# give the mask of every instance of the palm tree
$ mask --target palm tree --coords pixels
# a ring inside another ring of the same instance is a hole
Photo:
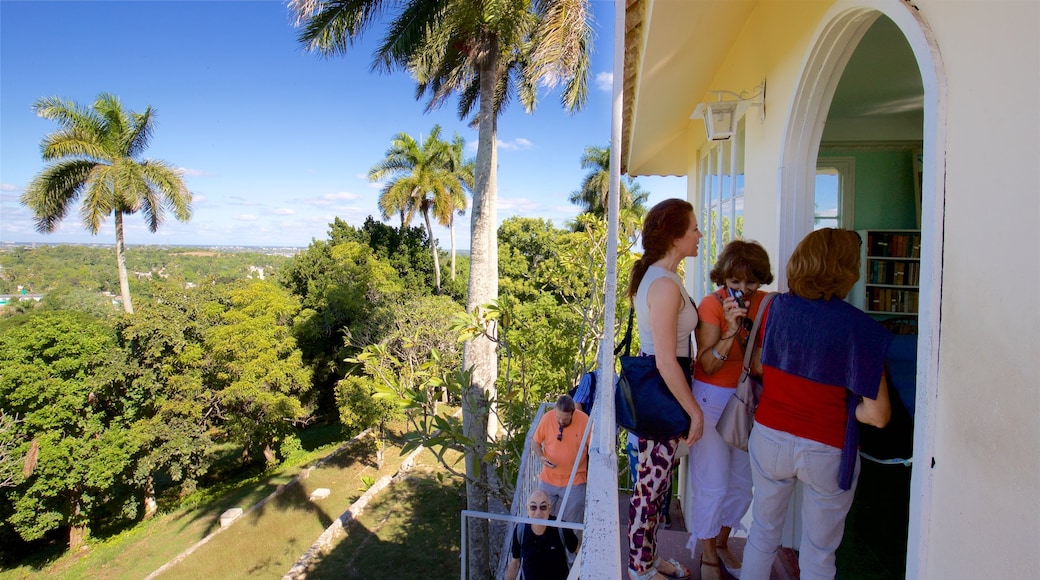
[[[582,168],[591,170],[582,181],[581,189],[570,194],[570,202],[582,207],[584,212],[591,213],[601,218],[606,218],[609,180],[610,147],[588,146],[585,151],[580,163]],[[645,204],[650,192],[644,192],[632,178],[623,178],[620,184],[620,210],[633,209],[637,215],[642,216],[646,211]]]
[[[439,206],[437,215],[439,223],[448,227],[450,232],[451,260],[451,279],[454,280],[456,276],[456,258],[455,215],[465,215],[467,204],[466,191],[473,191],[474,183],[475,160],[464,160],[464,140],[456,133],[453,141],[449,147],[448,164],[447,168],[453,184],[457,183],[458,187],[452,187],[451,204]]]
[[[471,265],[467,295],[467,311],[472,312],[498,298],[497,216],[497,118],[503,106],[514,92],[529,113],[534,108],[539,84],[552,88],[562,83],[561,102],[572,111],[585,105],[592,34],[588,17],[588,0],[294,0],[288,3],[303,29],[299,39],[308,49],[326,55],[345,54],[362,33],[389,10],[395,12],[373,60],[373,68],[388,71],[398,68],[408,71],[417,81],[417,99],[429,93],[428,111],[443,104],[452,93],[459,93],[459,118],[467,119],[475,104],[479,106],[473,123],[479,128],[471,219]],[[487,436],[498,434],[497,420],[488,413],[488,402],[495,400],[497,371],[496,339],[493,335],[471,339],[464,347],[463,368],[471,375],[463,393],[463,431],[474,444],[466,453],[468,509],[487,511],[487,469],[482,460]],[[479,519],[470,529],[470,570],[479,575],[487,573],[487,523]]]
[[[33,212],[36,229],[43,234],[53,232],[74,203],[82,199],[80,211],[84,226],[95,236],[109,214],[114,217],[118,271],[124,311],[133,313],[125,261],[123,216],[143,212],[151,232],[156,232],[168,209],[181,222],[190,220],[192,195],[183,182],[182,172],[164,161],[139,159],[148,146],[154,127],[155,113],[150,106],[141,114],[124,110],[119,100],[111,94],[101,92],[90,109],[72,102],[53,97],[42,98],[33,104],[33,110],[41,117],[57,121],[61,129],[43,138],[41,146],[43,160],[51,162],[27,186],[20,200]]]
[[[421,145],[412,137],[402,132],[393,139],[384,159],[369,170],[369,179],[373,181],[389,180],[383,188],[379,201],[383,219],[387,219],[391,208],[402,213],[402,230],[417,210],[423,217],[433,258],[436,291],[440,293],[440,274],[439,257],[432,228],[431,213],[441,216],[446,211],[450,214],[454,208],[453,190],[461,189],[458,178],[449,173],[450,145],[440,139],[441,127],[435,124],[430,134]]]
[[[412,221],[414,208],[411,202],[411,196],[410,192],[403,190],[396,190],[392,191],[383,191],[380,195],[378,202],[382,219],[389,219],[391,214],[396,213],[399,215],[400,223],[400,229],[403,231]]]

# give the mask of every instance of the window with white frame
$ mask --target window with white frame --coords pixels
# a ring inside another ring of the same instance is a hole
[[[814,229],[843,227],[850,229],[854,228],[853,214],[855,158],[850,157],[822,157],[818,159],[815,183],[814,208]]]
[[[694,281],[694,286],[703,296],[714,290],[709,274],[721,249],[730,241],[743,236],[744,208],[744,175],[745,123],[742,118],[733,139],[725,141],[711,142],[702,150],[698,168],[699,182],[699,206],[698,211],[700,228],[704,236],[701,245],[701,257]]]

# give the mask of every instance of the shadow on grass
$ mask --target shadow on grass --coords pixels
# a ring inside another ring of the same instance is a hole
[[[288,484],[296,474],[295,470],[289,473],[279,472],[272,473],[265,482],[260,484],[254,480],[243,482],[219,498],[208,504],[206,508],[189,512],[178,518],[183,529],[198,526],[201,521],[205,521],[205,527],[200,530],[199,540],[219,529],[219,515],[228,509],[239,507],[246,509],[267,497],[278,489]],[[324,463],[323,467],[335,469],[348,469],[355,466],[375,468],[375,441],[366,438],[353,442],[345,449]],[[254,512],[257,519],[267,510],[272,508],[281,510],[288,509],[292,506],[306,505],[312,512],[316,509],[314,504],[305,497],[303,489],[300,485],[289,485],[285,491]],[[323,513],[320,518],[326,528],[338,514],[331,516]]]
[[[312,518],[320,523],[323,529],[329,526],[337,515],[330,515],[326,510],[321,508],[316,502],[310,501],[309,494],[302,484],[298,482],[286,486],[280,494],[255,510],[244,523],[253,527],[261,527],[266,515],[270,512],[277,512],[296,511],[295,517],[303,516],[303,519]]]
[[[307,579],[357,578],[361,579],[418,577],[431,579],[457,578],[460,570],[460,511],[465,508],[464,488],[458,478],[446,478],[442,483],[432,472],[417,470],[382,491],[363,513],[359,520],[345,526],[346,534],[324,559],[307,571]]]

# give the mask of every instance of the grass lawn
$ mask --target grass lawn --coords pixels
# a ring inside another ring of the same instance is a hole
[[[383,490],[362,514],[358,521],[346,527],[345,533],[321,560],[307,571],[307,579],[382,578],[420,577],[426,579],[445,579],[458,578],[460,571],[460,511],[465,508],[464,486],[461,479],[454,478],[438,481],[435,469],[426,467],[415,469]]]
[[[395,473],[404,459],[397,446],[386,444],[382,469],[375,463],[375,439],[365,437],[322,465],[311,470],[308,477],[286,488],[278,497],[239,520],[162,574],[160,578],[212,578],[281,577],[335,519],[363,494],[367,481]],[[248,508],[291,480],[299,471],[299,464],[233,486],[223,495],[192,508],[184,508],[154,518],[117,537],[94,543],[81,554],[68,554],[50,563],[23,566],[0,572],[0,580],[15,578],[65,578],[142,579],[218,528],[220,514],[232,507]],[[425,451],[417,457],[415,473],[381,491],[369,509],[382,509],[399,515],[382,527],[391,536],[415,538],[420,529],[393,530],[393,526],[425,522],[437,530],[431,542],[454,567],[447,577],[458,575],[459,482],[447,478],[442,484],[435,477],[440,468],[431,452]],[[410,510],[437,504],[441,495],[452,510],[410,518]],[[311,502],[308,498],[311,491],[322,486],[333,491],[327,499]],[[408,548],[390,559],[403,562],[414,556]],[[356,565],[367,572],[357,577],[368,577],[366,560],[358,559]],[[453,525],[455,530],[449,538],[442,533]],[[317,456],[304,463],[314,465]],[[329,453],[333,447],[322,450],[321,455]]]
[[[277,497],[258,509],[243,516],[230,527],[163,574],[161,578],[244,578],[255,575],[274,577],[283,575],[329,524],[351,505],[363,492],[362,476],[378,477],[379,471],[374,461],[375,441],[367,438],[311,472],[310,476],[287,488]],[[383,468],[395,472],[402,459],[395,448],[388,448]],[[312,502],[307,499],[313,490],[321,487],[328,488],[334,492],[324,500]],[[250,505],[238,505],[246,509]]]
[[[219,515],[228,508],[240,506],[246,507],[257,502],[291,479],[296,473],[279,470],[259,480],[251,480],[234,487],[225,495],[191,508],[179,509],[171,513],[159,515],[118,536],[91,544],[79,554],[66,554],[53,562],[26,564],[0,573],[0,579],[17,578],[53,578],[72,579],[143,578],[220,526]]]

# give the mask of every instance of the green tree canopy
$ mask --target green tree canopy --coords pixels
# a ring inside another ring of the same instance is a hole
[[[3,491],[2,500],[10,516],[6,521],[24,540],[35,540],[54,530],[67,529],[69,545],[74,550],[82,544],[101,511],[135,512],[134,497],[124,493],[137,443],[131,435],[132,399],[124,385],[125,361],[112,329],[83,314],[53,311],[30,314],[6,322],[0,337],[0,407],[21,419],[12,426],[22,444],[17,453],[22,456],[35,454],[35,462],[30,461],[31,474],[15,487]]]
[[[208,453],[212,444],[210,428],[217,421],[209,421],[217,409],[214,396],[203,378],[208,359],[206,336],[214,319],[205,314],[209,304],[220,300],[224,286],[202,284],[190,289],[160,288],[155,300],[146,302],[134,317],[124,318],[117,326],[123,348],[132,363],[132,375],[136,392],[141,393],[144,411],[133,429],[141,444],[134,478],[146,487],[146,505],[154,496],[153,479],[160,474],[181,485],[183,494],[193,491],[198,480],[209,468],[212,458]]]
[[[220,424],[227,432],[228,437],[243,444],[247,451],[262,448],[269,462],[274,460],[273,451],[277,442],[290,432],[291,426],[306,424],[311,412],[301,403],[311,386],[311,376],[303,361],[290,327],[300,308],[297,299],[276,285],[266,282],[252,282],[232,289],[222,311],[208,314],[219,321],[206,331],[205,344],[209,360],[205,380],[207,385],[215,391],[215,402]]]

